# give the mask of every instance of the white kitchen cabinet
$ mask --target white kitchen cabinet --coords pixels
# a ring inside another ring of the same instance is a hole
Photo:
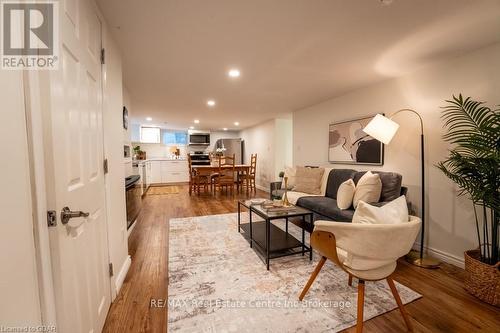
[[[162,183],[162,178],[161,161],[152,161],[150,162],[151,166],[151,173],[150,171],[151,177],[151,183],[153,184],[158,183]]]
[[[147,161],[146,164],[146,182],[148,188],[151,185],[152,181],[152,165],[151,161]]]
[[[189,180],[188,164],[187,161],[175,160],[159,160],[155,161],[148,161],[151,165],[151,171],[148,173],[151,174],[151,183],[155,184],[164,183],[162,184],[175,183],[188,182]]]

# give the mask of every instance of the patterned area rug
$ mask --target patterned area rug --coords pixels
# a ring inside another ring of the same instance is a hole
[[[347,274],[328,260],[303,301],[298,302],[298,296],[320,258],[316,253],[311,263],[307,256],[296,255],[271,260],[270,271],[266,270],[265,264],[237,230],[237,214],[227,214],[175,219],[170,220],[169,253],[168,332],[337,332],[356,324],[357,286],[355,280],[349,288]],[[385,281],[366,283],[364,316],[366,320],[398,308]],[[405,304],[422,297],[417,293],[396,282],[399,293]],[[291,223],[288,231],[297,236],[301,234],[300,229]],[[284,221],[277,221],[277,225],[284,229]]]
[[[148,191],[148,194],[153,195],[160,195],[175,194],[179,194],[179,187],[177,186],[151,186]]]

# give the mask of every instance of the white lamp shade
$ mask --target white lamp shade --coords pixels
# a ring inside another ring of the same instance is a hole
[[[389,144],[392,139],[400,126],[397,123],[386,117],[378,113],[366,126],[363,130],[365,133],[378,140],[385,144]]]

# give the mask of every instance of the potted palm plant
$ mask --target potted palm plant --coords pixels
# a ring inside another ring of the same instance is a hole
[[[438,164],[438,168],[459,187],[459,195],[465,195],[471,199],[475,218],[475,223],[479,247],[465,252],[465,287],[467,291],[486,302],[498,306],[500,305],[500,276],[499,243],[500,197],[500,111],[489,108],[484,103],[473,100],[469,97],[464,99],[461,94],[446,101],[447,105],[443,108],[442,115],[446,132],[442,138],[451,144],[448,158]]]

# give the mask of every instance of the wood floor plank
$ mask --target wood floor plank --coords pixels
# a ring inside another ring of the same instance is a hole
[[[111,306],[103,332],[108,333],[163,333],[167,331],[167,308],[150,308],[151,299],[167,299],[168,285],[168,242],[169,232],[168,221],[173,218],[231,213],[237,212],[237,199],[241,197],[247,198],[246,194],[226,195],[219,194],[215,196],[204,194],[189,196],[187,186],[181,186],[179,194],[153,195],[145,197],[143,208],[136,225],[129,238],[129,253],[132,258],[132,263],[119,294]],[[500,332],[500,309],[486,304],[467,293],[463,287],[464,271],[454,266],[443,263],[440,269],[431,270],[418,268],[401,259],[394,276],[395,280],[422,294],[423,298],[406,305],[406,309],[413,324],[416,332],[428,333],[433,332],[459,332],[470,333],[475,332]],[[406,327],[398,309],[364,322],[364,332],[406,332]],[[251,193],[250,197],[268,197],[267,193],[258,190],[256,195]],[[356,328],[350,328],[344,332],[354,332]]]

